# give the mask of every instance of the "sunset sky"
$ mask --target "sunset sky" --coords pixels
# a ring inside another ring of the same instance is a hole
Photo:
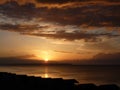
[[[77,60],[108,59],[119,59],[120,62],[120,0],[0,0],[0,58],[13,57],[25,58],[41,60],[53,60],[57,61],[64,60]]]

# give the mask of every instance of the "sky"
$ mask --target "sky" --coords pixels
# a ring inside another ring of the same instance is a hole
[[[120,62],[120,1],[118,0],[0,0],[0,58],[7,58],[11,57],[24,58],[42,60],[51,60],[60,61],[65,60],[72,61],[76,60],[81,61],[87,60],[88,61],[95,60],[100,61],[103,63],[109,62],[116,63]],[[113,59],[117,59],[117,61],[115,60]]]

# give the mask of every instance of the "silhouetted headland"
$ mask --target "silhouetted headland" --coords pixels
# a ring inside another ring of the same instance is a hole
[[[94,84],[79,84],[79,82],[74,79],[70,79],[54,78],[44,78],[31,76],[23,75],[18,75],[11,73],[4,72],[0,72],[0,89],[6,90],[10,89],[8,90],[120,90],[120,87],[114,84],[108,85],[100,85],[98,86]]]

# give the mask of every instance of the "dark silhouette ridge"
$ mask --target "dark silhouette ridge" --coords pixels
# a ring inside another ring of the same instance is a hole
[[[110,85],[103,85],[97,86],[94,84],[79,84],[78,81],[77,81],[74,79],[70,79],[54,78],[44,78],[31,76],[23,75],[18,75],[11,73],[4,72],[0,72],[0,86],[1,84],[0,88],[2,88],[4,90],[9,90],[7,89],[14,90],[120,90],[120,86],[119,88],[118,86],[114,84]]]

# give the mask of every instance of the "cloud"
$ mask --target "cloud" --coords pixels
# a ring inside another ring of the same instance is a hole
[[[116,65],[114,64],[120,65],[120,52],[115,52],[117,53],[100,53],[94,56],[93,59],[95,64],[107,64]]]
[[[119,52],[117,53],[100,53],[95,56],[94,55],[94,59],[105,60],[116,60],[116,59],[120,60],[120,53]]]
[[[69,53],[67,54],[72,53],[74,52],[65,51],[62,51],[54,50],[54,52],[63,53]]]
[[[78,60],[74,61],[76,60],[72,61],[73,64],[84,65],[120,65],[120,59],[119,55],[120,57],[120,52],[115,52],[117,53],[100,53],[94,56],[93,58],[89,59]]]
[[[41,18],[43,22],[44,21],[54,22],[65,25],[82,25],[86,24],[88,26],[96,26],[94,27],[109,26],[118,27],[120,26],[119,22],[120,20],[119,16],[120,16],[119,8],[120,10],[120,5],[105,5],[101,4],[91,5],[87,4],[84,6],[79,7],[75,7],[71,6],[71,7],[65,9],[63,8],[52,8],[50,9],[46,7],[36,7],[35,4],[31,3],[27,3],[23,5],[20,5],[16,2],[7,2],[7,3],[0,5],[0,10],[1,14],[2,14],[9,17],[10,18],[18,18],[27,19],[29,20],[35,18]],[[55,18],[56,17],[58,18]]]
[[[48,27],[46,26],[39,26],[35,24],[36,25],[24,25],[16,24],[18,25],[7,24],[3,24],[1,25],[0,26],[1,31],[2,30],[6,30],[11,31],[18,32],[22,34],[22,33],[26,34],[24,33],[31,33],[36,31],[39,32],[41,30],[42,33],[42,29],[46,29]],[[40,29],[40,30],[39,31],[39,29]]]
[[[25,19],[29,19],[28,20],[32,18],[34,18],[34,14],[36,10],[35,11],[36,7],[35,9],[35,4],[29,3],[24,4],[26,5],[19,5],[17,2],[13,1],[11,2],[7,2],[3,4],[0,5],[0,13],[10,18],[14,18],[23,19],[21,18]]]
[[[110,37],[108,36],[112,37],[116,37],[118,35],[113,35],[108,33],[102,34],[97,34],[95,33],[91,34],[93,33],[81,32],[76,32],[68,33],[64,31],[60,32],[59,31],[54,34],[46,34],[34,33],[36,34],[32,33],[28,35],[31,35],[38,36],[50,38],[55,39],[60,39],[72,41],[75,40],[81,40],[82,39],[86,41],[87,42],[95,42],[100,41],[102,40],[98,37],[101,36],[106,36]]]
[[[88,30],[84,31],[85,30],[77,30],[76,32],[76,28],[74,31],[73,27],[71,30],[73,31],[65,30],[67,27],[67,29],[72,28],[68,26],[68,27],[61,26],[57,25],[59,26],[56,25],[56,27],[50,25],[42,26],[41,24],[41,26],[37,24],[31,25],[22,25],[16,24],[18,25],[6,24],[2,24],[1,26],[0,24],[0,29],[3,30],[18,32],[21,34],[26,35],[36,36],[43,37],[50,39],[58,39],[71,41],[80,40],[84,40],[86,42],[98,42],[102,40],[103,38],[100,37],[113,38],[118,37],[120,36],[119,33],[115,32],[116,33],[112,32],[108,32],[107,30],[101,30],[99,33],[99,30],[91,30],[93,31]],[[52,30],[49,30],[50,26]]]
[[[81,46],[79,45],[77,49],[79,51],[89,52],[95,54],[102,53],[100,52],[109,53],[113,53],[114,52],[115,53],[120,51],[120,40],[119,42],[120,37],[108,38],[110,37],[106,38],[106,36],[101,38],[102,41],[92,42],[82,42],[83,45]]]
[[[119,34],[120,26],[120,11],[119,13],[120,8],[120,4],[115,2],[119,2],[118,1],[108,0],[103,0],[104,2],[101,1],[99,2],[95,0],[88,1],[88,0],[83,1],[79,0],[74,0],[76,1],[70,0],[71,1],[65,0],[51,0],[53,1],[45,0],[37,0],[37,2],[34,0],[30,1],[32,2],[28,2],[25,0],[25,4],[20,4],[20,1],[13,1],[0,4],[0,30],[5,30],[18,32],[25,35],[30,35],[49,38],[55,39],[74,40],[80,40],[82,39],[86,41],[86,42],[91,41],[101,41],[99,37],[103,36],[112,37],[118,37],[120,33]],[[40,2],[41,3],[49,3],[47,4],[54,3],[52,4],[58,3],[62,4],[67,3],[74,3],[74,5],[72,4],[67,5],[60,8],[56,7],[49,8],[49,5],[45,6],[41,6]],[[106,28],[111,28],[111,30],[104,30],[104,26]],[[76,3],[73,2],[83,2],[82,4],[78,3],[76,8]],[[103,30],[100,30],[101,27],[103,27]],[[92,27],[95,29],[90,29]],[[114,28],[119,28],[117,29]]]
[[[13,57],[10,58],[16,58],[27,59],[31,58],[36,57],[36,56],[32,54],[33,55],[25,55]]]
[[[95,1],[93,2],[98,1],[102,1],[115,2],[120,2],[119,0],[49,0],[51,1],[47,0],[36,0],[37,2],[46,3],[62,3],[75,2],[86,2]]]
[[[42,61],[34,60],[36,59],[30,59],[37,56],[33,55],[24,55],[22,56],[18,56],[4,57],[0,57],[0,65],[34,65],[41,64]]]

